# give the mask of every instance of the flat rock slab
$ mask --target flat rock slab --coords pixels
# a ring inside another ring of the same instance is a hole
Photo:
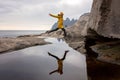
[[[48,44],[48,42],[46,42],[45,43],[44,38],[30,37],[19,37],[15,38],[0,38],[0,53],[1,53],[14,50],[22,49],[28,47],[34,46],[37,45],[41,45]]]

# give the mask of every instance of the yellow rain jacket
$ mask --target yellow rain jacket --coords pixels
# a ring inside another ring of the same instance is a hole
[[[57,18],[58,18],[58,27],[59,29],[64,28],[63,23],[63,15],[55,15],[51,14],[50,16]]]
[[[63,60],[59,59],[58,62],[58,73],[62,74],[63,72]]]

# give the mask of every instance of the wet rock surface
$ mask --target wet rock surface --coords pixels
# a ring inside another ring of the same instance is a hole
[[[100,43],[93,46],[91,46],[91,48],[94,52],[98,53],[98,55],[97,59],[101,61],[105,61],[106,62],[120,65],[120,41],[114,41],[116,42],[111,41],[113,42]]]

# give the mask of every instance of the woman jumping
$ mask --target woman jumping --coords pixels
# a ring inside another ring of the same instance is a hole
[[[62,29],[64,33],[64,36],[66,36],[66,31],[63,24],[64,19],[63,21],[63,14],[64,16],[63,12],[61,12],[57,15],[49,14],[51,16],[58,19],[58,27],[56,29],[48,31],[46,32],[49,33],[55,31],[59,30],[57,29]]]

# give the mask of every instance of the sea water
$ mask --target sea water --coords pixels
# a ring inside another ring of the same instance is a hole
[[[45,32],[45,30],[0,30],[0,37],[16,37],[22,35],[35,35],[40,34]]]

